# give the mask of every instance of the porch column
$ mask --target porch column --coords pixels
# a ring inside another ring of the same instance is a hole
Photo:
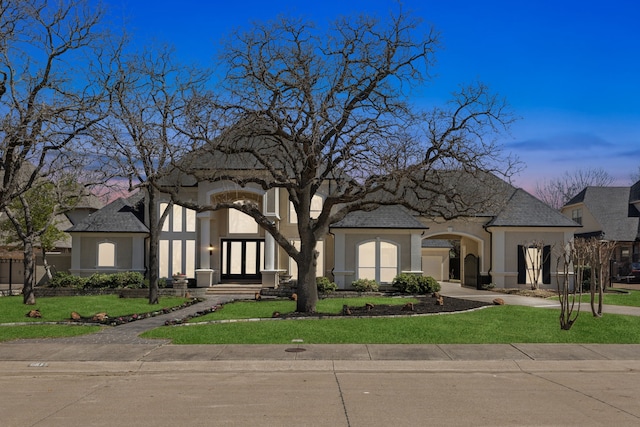
[[[81,266],[82,240],[80,236],[73,234],[72,237],[71,263],[71,272],[79,272]]]
[[[211,212],[204,212],[197,215],[199,222],[200,235],[199,242],[199,261],[200,269],[211,269],[211,257],[208,248],[208,246],[214,242],[210,242],[211,238],[210,234],[210,230]]]
[[[411,268],[410,266],[412,272],[422,272],[421,258],[422,242],[422,238],[421,234],[417,233],[412,233],[411,236]]]
[[[137,236],[132,238],[132,261],[131,259],[132,266],[132,270],[142,272],[144,273],[145,269],[144,255],[145,255],[145,236]]]
[[[275,269],[275,247],[276,245],[274,237],[270,233],[266,232],[265,235],[265,242],[264,267],[266,271],[271,271]]]
[[[345,260],[346,260],[345,235],[343,231],[337,230],[334,233],[334,266],[333,273],[335,282],[341,290],[346,288],[346,276],[350,274],[353,275],[353,272],[347,272]]]
[[[491,265],[489,267],[491,271],[493,281],[497,287],[503,288],[507,286],[508,276],[507,278],[506,249],[505,247],[506,243],[505,233],[501,228],[493,229],[488,230],[492,233],[491,248],[490,246],[491,258]],[[510,275],[517,277],[517,272]],[[509,287],[513,284],[509,283]],[[517,283],[513,283],[514,286]]]

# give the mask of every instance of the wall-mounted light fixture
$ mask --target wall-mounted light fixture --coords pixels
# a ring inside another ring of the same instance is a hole
[[[210,256],[214,255],[213,254],[214,246],[210,243],[207,249],[208,249]]]

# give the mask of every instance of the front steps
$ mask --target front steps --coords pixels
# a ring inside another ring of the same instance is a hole
[[[250,295],[254,296],[255,294],[260,292],[262,288],[262,284],[217,284],[210,287],[206,288],[206,295]]]

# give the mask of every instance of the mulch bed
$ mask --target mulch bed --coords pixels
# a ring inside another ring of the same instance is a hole
[[[405,304],[395,305],[375,305],[372,307],[352,307],[348,306],[348,310],[343,309],[343,313],[334,314],[324,313],[300,313],[296,312],[283,314],[277,317],[287,318],[310,317],[335,317],[337,316],[350,317],[405,316],[424,314],[431,314],[455,312],[465,311],[487,306],[494,305],[491,303],[467,300],[442,296],[443,304],[438,306],[436,298],[428,297],[417,297],[418,302],[410,305]]]

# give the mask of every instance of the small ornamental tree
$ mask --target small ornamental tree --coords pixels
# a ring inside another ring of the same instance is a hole
[[[580,244],[576,245],[574,240],[566,245],[564,249],[556,258],[556,276],[557,288],[560,305],[560,326],[562,330],[569,330],[576,321],[580,313],[582,290],[581,282],[583,269],[580,266],[584,263],[586,254],[582,249]]]
[[[525,260],[526,276],[527,281],[530,285],[532,290],[538,290],[543,280],[543,275],[544,267],[550,260],[551,252],[550,247],[546,246],[543,240],[533,240],[520,245],[523,255],[523,259]]]
[[[38,182],[31,188],[13,200],[3,211],[6,216],[5,220],[0,223],[0,229],[7,233],[7,243],[18,242],[22,245],[24,270],[23,292],[23,302],[30,305],[35,304],[35,295],[33,289],[36,277],[35,247],[40,246],[42,252],[46,273],[51,278],[46,259],[46,252],[55,248],[56,242],[63,239],[65,235],[58,227],[59,216],[73,208],[77,203],[83,188],[62,179],[61,182],[55,184],[51,182]]]

